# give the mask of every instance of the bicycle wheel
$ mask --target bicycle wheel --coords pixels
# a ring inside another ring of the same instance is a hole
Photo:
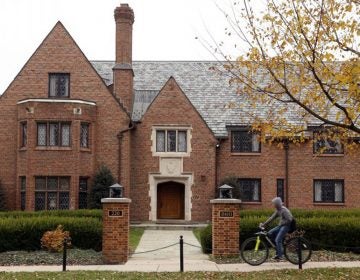
[[[245,240],[241,246],[241,256],[245,262],[249,264],[254,266],[259,265],[265,262],[268,257],[269,253],[269,249],[266,243],[258,237],[253,237]]]
[[[284,254],[287,260],[292,263],[297,265],[298,263],[299,265],[299,259],[298,252],[299,244],[298,237],[292,237],[294,238],[289,239],[284,246]],[[312,252],[311,245],[309,241],[302,237],[299,237],[300,239],[300,245],[301,253],[302,257],[301,258],[302,264],[306,263],[311,258]]]

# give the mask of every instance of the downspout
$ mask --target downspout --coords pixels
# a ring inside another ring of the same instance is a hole
[[[222,140],[218,139],[215,148],[215,193],[214,197],[216,198],[218,194],[217,191],[218,184],[218,180],[219,174],[218,176],[219,166],[218,168],[219,162],[218,158],[219,160],[220,145],[221,141]]]
[[[287,140],[284,141],[285,157],[285,191],[285,201],[286,207],[289,207],[289,170],[289,141]]]
[[[121,179],[121,165],[122,151],[121,147],[122,141],[124,134],[125,133],[129,131],[134,129],[135,127],[134,123],[131,120],[129,126],[129,127],[125,129],[119,131],[118,135],[117,133],[118,143],[118,178],[118,182],[120,185]]]

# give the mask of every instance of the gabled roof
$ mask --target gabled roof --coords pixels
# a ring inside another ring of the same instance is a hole
[[[133,121],[139,121],[146,112],[149,105],[159,92],[169,78],[173,76],[183,91],[213,132],[216,137],[227,137],[227,126],[245,126],[249,125],[253,115],[266,117],[268,110],[275,110],[277,109],[263,106],[255,108],[246,103],[245,98],[237,94],[235,86],[229,85],[229,77],[227,77],[225,71],[215,71],[211,68],[223,68],[222,62],[212,61],[133,61],[134,81],[134,93],[135,95],[132,116]],[[112,61],[91,61],[94,67],[107,85],[113,84],[113,74],[112,69],[115,63]],[[287,119],[295,124],[299,122],[296,113],[293,116],[290,109],[287,114]],[[230,106],[235,103],[238,106]]]

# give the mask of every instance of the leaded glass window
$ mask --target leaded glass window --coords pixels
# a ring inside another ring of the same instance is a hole
[[[245,153],[260,152],[260,148],[259,135],[255,133],[245,130],[243,131],[232,131],[232,152]]]
[[[21,125],[21,147],[26,147],[27,143],[27,122],[22,122]]]
[[[284,179],[277,179],[277,197],[279,197],[283,200],[281,201],[284,201]]]
[[[25,210],[26,202],[26,178],[25,176],[21,176],[20,179],[20,190],[21,198],[20,196],[21,201],[20,202],[21,206],[21,210]]]
[[[38,123],[37,126],[37,145],[40,146],[46,146],[47,144],[47,124],[45,123]]]
[[[178,151],[181,152],[186,152],[187,150],[187,131],[178,131]]]
[[[79,209],[85,209],[87,208],[87,204],[88,186],[88,178],[82,178],[82,176],[79,180]]]
[[[330,139],[325,136],[322,136],[318,133],[314,133],[314,141],[313,145],[314,153],[333,154],[342,154],[344,153],[344,149],[342,144],[339,139]]]
[[[59,128],[59,123],[50,123],[49,126],[49,145],[52,146],[59,146],[59,133],[60,135]]]
[[[80,137],[80,147],[85,148],[89,148],[89,124],[85,123],[83,123],[81,124]]]
[[[165,131],[163,130],[158,130],[156,133],[156,151],[159,152],[165,152]]]
[[[167,151],[170,152],[176,152],[176,131],[172,130],[168,131],[167,132]]]
[[[49,74],[49,97],[56,98],[68,98],[69,96],[70,79],[70,75],[68,74],[58,73],[56,74]]]
[[[239,180],[238,178],[238,183],[239,191],[238,189],[239,195],[241,200],[245,202],[257,202],[261,201],[261,180],[259,179],[244,179],[240,178]]]
[[[70,146],[71,139],[70,137],[71,131],[70,133],[71,128],[70,123],[64,122],[52,122],[50,123],[38,123],[37,126],[38,133],[37,136],[37,145],[40,146]]]
[[[188,151],[188,131],[184,130],[156,130],[156,152],[169,152],[174,153],[178,152],[185,153]]]
[[[69,209],[69,201],[70,177],[57,177],[53,176],[51,177],[35,177],[35,210],[48,210],[65,209]]]
[[[344,202],[344,181],[342,180],[314,180],[314,201],[316,202],[331,203],[340,203]]]
[[[70,146],[70,124],[66,123],[62,123],[61,126],[61,146]]]

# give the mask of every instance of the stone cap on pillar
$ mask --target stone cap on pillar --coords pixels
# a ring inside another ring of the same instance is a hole
[[[125,203],[131,203],[131,199],[127,198],[103,198],[102,200],[101,198],[101,203],[120,203],[118,204]]]
[[[240,204],[243,202],[239,199],[230,199],[216,198],[218,199],[214,199],[210,200],[210,203],[213,204]]]

